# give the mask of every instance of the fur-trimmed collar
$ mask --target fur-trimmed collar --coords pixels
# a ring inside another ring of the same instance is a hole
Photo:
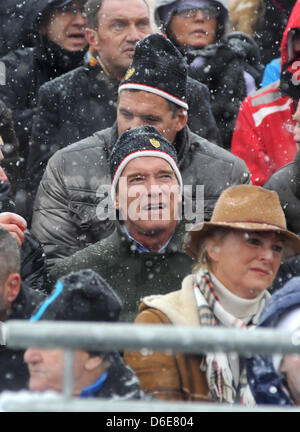
[[[193,289],[194,275],[187,275],[182,282],[182,287],[180,290],[164,295],[154,295],[145,297],[141,306],[141,310],[148,308],[154,308],[164,313],[173,325],[194,326],[199,326],[199,319]]]

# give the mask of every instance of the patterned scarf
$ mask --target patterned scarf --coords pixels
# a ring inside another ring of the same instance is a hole
[[[236,402],[249,406],[254,406],[255,402],[247,382],[246,371],[241,360],[235,360],[236,366],[240,371],[238,383],[235,382],[233,370],[231,365],[232,361],[227,353],[207,353],[205,360],[207,382],[211,393],[212,398],[216,399],[220,402],[226,402],[232,404]],[[210,274],[207,270],[200,269],[196,275],[194,287],[194,292],[199,314],[200,325],[211,327],[221,325],[225,327],[243,329],[255,327],[253,326],[247,326],[242,320],[235,317],[226,311],[221,304],[214,289]]]

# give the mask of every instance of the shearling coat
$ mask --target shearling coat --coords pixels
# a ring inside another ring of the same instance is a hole
[[[58,151],[50,159],[38,190],[35,202],[31,229],[33,234],[42,242],[47,258],[47,263],[49,268],[53,265],[56,259],[72,255],[76,251],[107,237],[114,230],[113,221],[108,218],[100,220],[97,214],[97,209],[106,197],[102,190],[102,186],[111,184],[109,169],[109,157],[111,149],[117,139],[117,124],[113,127],[96,133],[92,136]],[[186,126],[182,131],[177,134],[174,144],[177,152],[178,164],[183,180],[184,185],[190,185],[190,195],[184,197],[195,203],[196,199],[196,186],[204,185],[204,219],[209,221],[216,201],[223,190],[232,185],[249,183],[250,175],[244,162],[229,152],[191,132]],[[201,200],[198,195],[199,205]]]
[[[166,400],[213,401],[210,397],[205,375],[200,368],[204,359],[203,356],[176,354],[170,354],[154,352],[148,355],[140,352],[126,352],[124,358],[126,363],[135,371],[140,381],[142,389],[154,397]],[[189,326],[199,326],[199,319],[193,291],[193,276],[189,275],[183,281],[181,289],[165,295],[160,295],[145,297],[140,307],[140,312],[136,319],[135,323],[140,324],[159,324]]]

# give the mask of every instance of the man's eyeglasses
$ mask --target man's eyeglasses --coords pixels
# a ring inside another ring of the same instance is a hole
[[[192,18],[196,17],[197,14],[200,9],[201,11],[204,19],[208,20],[212,19],[216,19],[218,15],[218,10],[213,6],[208,6],[206,7],[189,8],[183,9],[177,9],[176,12],[179,15],[184,18]]]

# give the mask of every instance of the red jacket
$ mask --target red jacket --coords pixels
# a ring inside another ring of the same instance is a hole
[[[259,90],[244,100],[241,106],[231,144],[231,151],[244,160],[251,174],[251,179],[253,184],[263,186],[272,173],[293,160],[297,149],[293,136],[293,131],[295,123],[293,119],[297,104],[297,96],[295,100],[288,96],[283,96],[279,80],[269,86]],[[283,36],[281,47],[282,71],[294,60],[294,64],[299,63],[299,58],[295,59],[294,54],[291,49],[291,30],[295,28],[300,28],[300,1],[298,0],[295,5]],[[299,69],[294,75],[299,80]]]

